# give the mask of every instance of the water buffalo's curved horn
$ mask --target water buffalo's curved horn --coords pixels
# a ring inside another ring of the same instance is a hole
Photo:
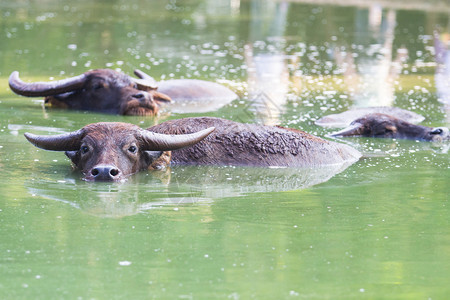
[[[12,91],[20,95],[31,97],[48,96],[60,94],[76,90],[82,88],[85,82],[86,78],[85,74],[79,75],[74,77],[56,81],[27,83],[22,81],[19,77],[19,71],[15,71],[10,74],[9,80],[9,85]]]
[[[79,150],[80,146],[81,140],[84,135],[82,130],[78,130],[73,132],[57,135],[50,136],[36,135],[29,133],[24,134],[28,141],[35,146],[46,150],[61,151],[74,151]]]
[[[364,125],[360,123],[353,123],[346,128],[345,128],[337,132],[331,133],[330,136],[338,137],[355,136],[362,136],[364,132]]]
[[[135,68],[134,73],[140,79],[137,79],[133,78],[133,81],[138,85],[138,89],[144,90],[151,89],[157,89],[158,85],[155,79],[141,70],[136,69]]]
[[[161,151],[165,151],[174,150],[193,145],[199,142],[208,136],[212,132],[216,129],[213,127],[211,127],[191,134],[169,135],[156,133],[149,131],[145,131],[141,134],[145,145],[144,150]]]

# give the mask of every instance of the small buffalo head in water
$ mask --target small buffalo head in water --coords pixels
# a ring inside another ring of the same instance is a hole
[[[438,142],[450,139],[449,129],[444,127],[439,127],[433,128],[412,124],[389,115],[376,113],[372,113],[364,116],[353,121],[350,126],[338,132],[332,133],[331,136],[342,137],[348,137],[352,136],[369,137],[407,139],[427,141]]]
[[[214,129],[213,127],[190,134],[174,135],[159,134],[142,129],[135,125],[124,123],[108,123],[96,123],[88,125],[79,130],[69,133],[52,136],[42,136],[25,133],[25,137],[35,146],[46,150],[64,151],[71,160],[76,168],[80,169],[87,181],[123,181],[129,175],[148,168],[166,151],[174,150],[193,145],[199,142],[211,133]]]
[[[106,113],[124,115],[153,115],[157,114],[160,104],[171,101],[170,97],[157,91],[157,83],[152,77],[139,70],[135,70],[135,74],[140,78],[133,78],[127,75],[108,69],[98,69],[89,71],[77,76],[59,81],[26,83],[21,80],[17,71],[14,71],[9,78],[9,83],[11,90],[20,95],[30,97],[45,97],[45,101],[51,105],[57,107]]]

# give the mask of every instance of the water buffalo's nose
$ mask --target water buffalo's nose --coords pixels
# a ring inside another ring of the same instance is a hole
[[[437,141],[450,140],[450,132],[448,128],[444,127],[436,127],[438,128],[434,128],[428,133],[431,135],[431,139],[434,141]]]
[[[117,179],[119,177],[120,171],[116,167],[107,165],[101,165],[103,166],[98,166],[94,167],[91,171],[91,174],[95,180],[99,180],[110,181]]]

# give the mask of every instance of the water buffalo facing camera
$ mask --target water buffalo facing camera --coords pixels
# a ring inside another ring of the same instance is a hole
[[[75,132],[53,136],[39,136],[27,133],[25,135],[28,140],[36,146],[47,150],[64,151],[76,167],[82,171],[86,180],[99,180],[120,181],[139,170],[150,169],[162,169],[170,164],[199,165],[275,167],[310,167],[341,164],[349,165],[359,159],[361,155],[358,151],[346,145],[324,140],[299,130],[272,126],[263,126],[251,124],[244,124],[218,118],[202,117],[198,118],[188,118],[164,122],[145,130],[131,124],[123,123],[97,123],[88,125]]]
[[[26,133],[26,137],[31,143],[40,148],[56,151],[64,151],[71,160],[75,167],[81,170],[86,180],[93,181],[120,181],[132,174],[144,169],[148,169],[156,160],[164,158],[162,151],[170,151],[195,144],[212,132],[215,128],[209,128],[192,134],[172,136],[150,132],[128,123],[105,123],[90,124],[75,132],[53,136],[38,136]]]
[[[135,70],[136,78],[108,69],[98,69],[89,71],[74,77],[58,81],[26,83],[20,79],[19,74],[16,70],[10,75],[9,82],[11,90],[20,95],[30,97],[45,97],[45,102],[52,106],[71,109],[123,115],[135,115],[144,116],[157,114],[161,106],[173,101],[192,101],[203,102],[207,99],[214,103],[217,108],[221,104],[225,104],[237,98],[237,95],[227,88],[219,84],[201,80],[179,79],[170,80],[158,83],[149,75],[139,70]]]
[[[369,114],[355,120],[346,128],[338,132],[333,133],[330,135],[337,137],[349,137],[353,136],[368,137],[407,139],[427,141],[438,142],[450,140],[449,128],[441,127],[432,128],[424,126],[412,124],[389,115],[376,113],[372,114]]]

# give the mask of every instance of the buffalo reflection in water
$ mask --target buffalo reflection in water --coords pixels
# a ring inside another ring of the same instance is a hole
[[[25,184],[30,194],[65,203],[86,213],[100,217],[118,218],[133,215],[154,209],[197,203],[210,203],[219,198],[240,197],[255,193],[271,193],[304,189],[327,181],[335,175],[346,169],[352,163],[347,163],[311,168],[255,168],[233,167],[207,167],[197,166],[175,167],[165,172],[156,171],[152,172],[142,172],[131,176],[126,183],[90,183],[74,178],[75,174],[68,176],[63,180],[35,179]]]

